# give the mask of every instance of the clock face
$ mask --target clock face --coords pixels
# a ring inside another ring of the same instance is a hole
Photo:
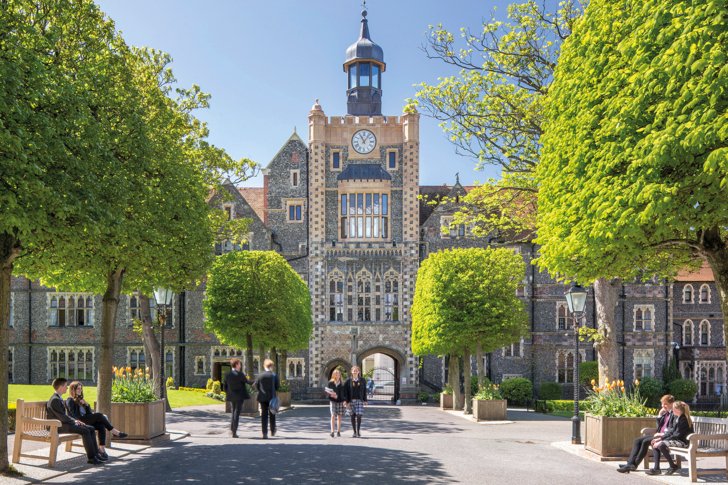
[[[353,135],[352,140],[352,145],[355,151],[361,154],[365,154],[371,152],[375,148],[376,142],[376,137],[371,131],[367,130],[360,130]]]

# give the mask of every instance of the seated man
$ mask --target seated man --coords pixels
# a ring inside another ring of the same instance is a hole
[[[96,440],[95,430],[93,426],[88,426],[79,420],[74,419],[68,416],[64,401],[61,396],[66,392],[67,386],[67,380],[64,378],[55,378],[52,384],[55,391],[47,403],[47,413],[48,419],[56,419],[61,422],[60,433],[76,433],[81,435],[89,464],[97,465],[107,461],[99,455]]]
[[[662,437],[667,428],[672,425],[674,420],[673,409],[673,404],[675,400],[674,396],[670,395],[664,395],[661,399],[661,408],[657,418],[657,432],[653,435],[635,438],[632,450],[626,464],[619,467],[617,471],[621,473],[628,473],[637,469],[638,465],[644,458],[653,439]]]

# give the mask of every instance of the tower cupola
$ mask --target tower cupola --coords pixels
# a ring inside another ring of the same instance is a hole
[[[381,101],[382,93],[381,74],[385,71],[386,67],[382,48],[371,40],[367,20],[367,12],[364,8],[362,14],[360,38],[346,50],[346,59],[343,67],[348,76],[347,103],[347,111],[348,115],[363,116],[381,115]]]

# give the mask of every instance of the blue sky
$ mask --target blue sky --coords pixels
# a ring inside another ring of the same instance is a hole
[[[170,53],[174,59],[173,70],[181,85],[198,84],[213,96],[210,109],[198,112],[198,116],[208,122],[213,143],[225,149],[235,158],[248,157],[265,166],[295,129],[306,141],[308,112],[317,98],[328,116],[346,114],[346,79],[342,67],[345,49],[359,37],[361,4],[359,0],[258,1],[246,0],[97,0],[98,5],[114,20],[130,45],[153,47]],[[453,32],[464,26],[477,29],[497,6],[497,17],[503,17],[508,2],[503,0],[368,0],[367,6],[371,38],[383,48],[387,69],[383,76],[383,115],[400,115],[407,98],[414,97],[419,82],[435,82],[438,76],[452,75],[454,71],[442,62],[427,59],[421,49],[429,26],[441,22]],[[455,150],[435,121],[423,116],[421,120],[421,185],[452,184],[457,171],[463,184],[492,177],[498,171],[476,172],[474,160],[454,154]],[[262,186],[262,179],[248,180],[244,185]]]

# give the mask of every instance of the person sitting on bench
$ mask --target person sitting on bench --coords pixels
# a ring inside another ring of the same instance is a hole
[[[88,403],[84,400],[83,391],[83,385],[78,381],[73,381],[68,388],[69,396],[66,401],[66,405],[70,416],[95,429],[98,433],[98,443],[99,455],[105,459],[109,459],[105,450],[106,436],[106,432],[109,431],[115,436],[121,438],[128,437],[127,433],[121,432],[115,428],[109,421],[106,415],[101,413],[93,412]]]
[[[81,421],[73,418],[68,415],[62,396],[67,391],[67,380],[64,378],[55,378],[52,383],[55,392],[48,401],[46,406],[47,410],[47,417],[50,419],[56,419],[61,422],[61,426],[59,430],[62,433],[75,433],[81,435],[89,464],[97,465],[102,463],[107,460],[100,456],[97,448],[94,428],[85,424]]]

